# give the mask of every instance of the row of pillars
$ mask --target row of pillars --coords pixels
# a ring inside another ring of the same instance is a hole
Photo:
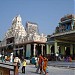
[[[58,42],[56,40],[54,43],[54,47],[55,55],[58,51],[59,53],[59,46],[61,49],[61,51],[64,56],[65,52],[65,51],[68,46],[63,45],[59,45],[58,47]],[[73,52],[73,48],[74,50],[74,55],[75,53],[75,49],[73,45],[74,44],[70,44],[69,48],[70,46],[70,53],[72,56]],[[47,54],[50,54],[51,53],[51,49],[52,45],[48,44],[50,45],[47,45]]]
[[[36,48],[37,44],[34,44],[33,53],[34,58],[36,55]],[[42,53],[41,54],[43,55],[43,49],[44,51],[43,47],[44,49],[44,44],[40,44],[41,46],[41,51]]]
[[[57,46],[57,42],[56,41],[54,45],[55,47],[55,53],[59,52],[58,49],[60,48]],[[72,56],[73,52],[73,44],[70,44],[70,53]],[[68,48],[64,46],[63,45],[61,49],[63,54],[65,53],[65,49]]]
[[[38,50],[36,49],[37,44],[35,43],[35,44],[33,44],[33,55],[34,57],[36,56],[36,51]],[[43,55],[44,47],[45,45],[44,44],[39,44],[39,47],[41,45],[41,53]],[[23,48],[22,51],[23,51],[23,57],[25,52],[24,46],[22,47]],[[27,49],[27,45],[29,45],[30,49],[31,50],[31,44],[28,44],[26,45],[26,49]],[[16,48],[18,50],[17,52],[18,52],[18,55],[20,50],[19,49],[21,49],[21,48],[19,48],[19,45],[18,48]],[[27,51],[27,50],[26,50]],[[30,52],[31,52],[31,51]]]

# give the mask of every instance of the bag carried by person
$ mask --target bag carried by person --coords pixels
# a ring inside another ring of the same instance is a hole
[[[19,68],[21,64],[20,63],[19,61],[17,64],[18,68]]]

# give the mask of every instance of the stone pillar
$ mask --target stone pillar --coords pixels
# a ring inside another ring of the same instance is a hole
[[[20,54],[20,50],[18,45],[18,52],[17,50],[18,54],[19,56]]]
[[[57,42],[56,40],[54,44],[55,48],[55,55],[58,51],[58,49]]]
[[[56,40],[54,44],[55,48],[55,56],[56,62],[58,59],[58,51],[59,53],[58,49],[57,42]]]
[[[26,57],[28,57],[28,59],[31,55],[31,44],[27,44],[26,47]]]
[[[65,55],[65,46],[63,44],[61,47],[61,54],[64,55]]]
[[[18,54],[19,57],[20,52],[19,48],[17,52]]]
[[[49,54],[51,53],[51,50],[50,52],[51,48],[50,49],[51,45],[47,44],[46,47],[47,50],[46,53]]]
[[[25,51],[24,48],[24,44],[23,46],[23,58],[24,56]]]
[[[73,46],[74,48],[74,52],[73,50],[74,53],[73,54],[75,55],[75,45]]]
[[[71,43],[70,48],[70,54],[73,55],[73,45]]]
[[[41,44],[41,50],[43,56],[43,50],[44,44]]]
[[[34,46],[33,49],[33,55],[35,58],[36,52],[36,44],[32,45]]]

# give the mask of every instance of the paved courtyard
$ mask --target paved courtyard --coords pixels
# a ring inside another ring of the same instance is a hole
[[[75,75],[75,69],[74,68],[62,67],[58,67],[48,66],[48,68],[49,72],[48,75]],[[22,74],[21,71],[21,66],[19,70],[19,75],[40,75],[39,72],[38,74],[36,73],[36,69],[34,65],[27,65],[26,68],[26,74]],[[40,74],[43,75],[45,74]],[[11,75],[13,75],[12,73]]]
[[[51,66],[64,67],[75,68],[75,61],[70,62],[60,61],[50,61],[49,60],[48,65]]]

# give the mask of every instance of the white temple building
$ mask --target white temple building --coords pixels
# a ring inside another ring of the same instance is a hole
[[[46,35],[42,34],[44,33],[40,34],[39,32],[38,25],[36,23],[28,22],[27,21],[25,29],[24,26],[22,24],[22,20],[20,15],[19,15],[15,17],[14,18],[12,21],[12,25],[11,26],[6,33],[4,38],[3,41],[0,42],[0,52],[6,54],[8,54],[9,52],[9,54],[13,52],[14,54],[14,56],[19,56],[21,59],[22,56],[26,58],[39,55],[41,52],[43,55],[46,54],[46,42],[47,40]]]

